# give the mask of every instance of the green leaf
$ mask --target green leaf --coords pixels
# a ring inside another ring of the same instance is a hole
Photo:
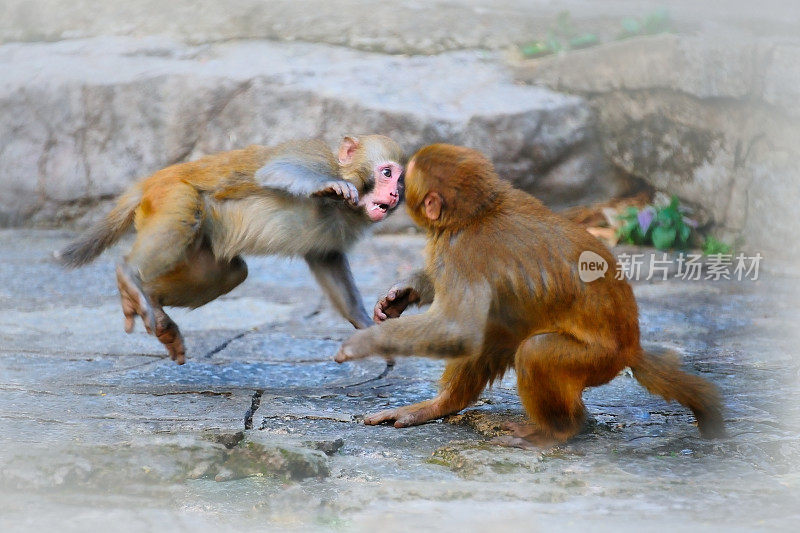
[[[669,31],[671,25],[669,13],[667,9],[662,7],[647,15],[644,19],[642,23],[644,33],[652,35],[653,34]]]
[[[550,37],[546,42],[547,47],[551,53],[557,53],[563,50],[562,44],[554,37]]]
[[[574,38],[569,41],[569,46],[574,49],[578,49],[585,48],[597,45],[599,43],[599,39],[596,35],[591,33],[587,33]]]
[[[628,239],[632,239],[635,230],[637,226],[635,222],[628,222],[623,225],[621,229],[624,237]]]
[[[637,222],[633,232],[634,241],[638,244],[644,244],[647,240],[647,232],[644,232],[641,227]]]
[[[691,232],[691,227],[685,224],[681,223],[679,226],[678,238],[679,242],[684,243],[684,244],[688,242]]]
[[[635,35],[639,34],[641,30],[639,22],[635,19],[631,17],[627,17],[622,19],[621,23],[624,33],[628,35]]]
[[[622,214],[618,215],[619,220],[629,221],[636,220],[638,216],[638,210],[632,206],[628,206]]]
[[[702,250],[704,254],[708,255],[723,254],[728,254],[732,252],[732,246],[717,239],[712,235],[709,235],[705,240],[702,246]]]
[[[656,219],[659,225],[666,227],[671,227],[675,225],[675,212],[671,211],[671,208],[662,208],[657,212]]]
[[[677,233],[676,228],[672,227],[668,228],[663,226],[658,226],[652,230],[652,239],[654,246],[660,250],[666,250],[672,247],[675,241]]]
[[[524,56],[529,58],[538,57],[552,53],[552,51],[547,47],[545,43],[541,42],[535,42],[527,45],[522,48],[522,52]]]
[[[625,232],[624,228],[622,227],[621,227],[617,229],[616,234],[619,239],[623,242],[627,243],[628,244],[633,244],[633,242],[629,234]]]

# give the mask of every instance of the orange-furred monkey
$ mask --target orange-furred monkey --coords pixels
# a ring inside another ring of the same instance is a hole
[[[247,267],[240,254],[276,254],[304,257],[316,278],[339,312],[358,329],[372,324],[354,282],[345,253],[371,223],[382,220],[399,204],[402,192],[403,152],[395,142],[383,136],[344,137],[336,157],[324,142],[315,140],[289,142],[273,147],[256,146],[207,156],[199,160],[170,166],[137,183],[121,196],[115,208],[97,225],[56,255],[65,265],[74,267],[86,264],[119,239],[132,223],[138,234],[131,250],[117,268],[117,280],[121,295],[126,331],[132,331],[137,314],[143,320],[146,330],[161,340],[173,360],[181,364],[185,361],[185,345],[178,327],[163,310],[163,306],[199,307],[232,290],[247,277]]]
[[[627,366],[649,391],[689,407],[696,416],[702,437],[713,438],[725,435],[718,392],[710,382],[680,370],[677,359],[645,352],[640,345],[637,304],[629,284],[610,267],[601,278],[585,283],[579,276],[579,257],[583,251],[593,252],[609,265],[616,264],[613,255],[585,229],[549,211],[540,201],[500,180],[489,161],[479,151],[439,143],[419,150],[408,163],[406,179],[406,208],[416,223],[428,231],[425,268],[391,288],[375,307],[374,316],[379,325],[357,332],[342,345],[335,359],[340,362],[376,355],[390,357],[408,355],[446,358],[439,396],[427,401],[366,416],[365,424],[393,422],[396,427],[415,425],[458,411],[473,403],[485,386],[513,366],[517,375],[519,396],[533,424],[517,425],[510,443],[543,446],[565,441],[579,432],[585,417],[582,390],[607,383]],[[420,315],[398,317],[409,304],[429,304],[430,308]]]

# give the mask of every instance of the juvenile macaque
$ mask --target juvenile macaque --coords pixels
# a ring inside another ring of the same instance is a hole
[[[408,164],[406,179],[407,210],[416,223],[428,231],[425,269],[392,287],[375,306],[374,319],[381,324],[358,332],[342,344],[335,361],[341,362],[376,355],[389,358],[408,355],[446,358],[440,394],[431,400],[366,416],[365,424],[393,422],[396,427],[416,425],[460,410],[474,402],[486,385],[501,377],[510,366],[516,370],[519,396],[533,424],[513,425],[515,436],[506,438],[506,443],[545,446],[567,440],[579,431],[585,418],[582,390],[610,382],[624,367],[631,367],[636,378],[651,392],[679,402],[694,411],[702,437],[713,438],[725,435],[718,392],[710,382],[680,370],[676,358],[644,352],[640,345],[637,308],[631,288],[624,279],[615,279],[614,267],[592,282],[583,282],[579,275],[579,255],[590,250],[609,265],[616,264],[610,252],[583,228],[549,211],[536,199],[499,179],[489,161],[480,153],[467,148],[440,144],[421,148]],[[425,313],[397,318],[409,304],[431,304]]]
[[[370,135],[358,138],[344,137],[336,157],[324,142],[313,140],[288,142],[275,147],[256,146],[207,156],[199,160],[170,166],[135,184],[121,196],[115,208],[97,225],[56,255],[66,265],[75,267],[86,264],[119,239],[132,223],[137,233],[133,247],[116,269],[127,333],[132,331],[137,314],[143,321],[147,332],[156,336],[179,365],[185,362],[185,346],[178,327],[163,310],[163,306],[198,307],[232,290],[247,277],[247,267],[240,254],[275,254],[304,257],[320,285],[340,313],[358,329],[372,324],[354,282],[345,253],[371,223],[384,219],[399,203],[402,190],[402,151],[396,143],[384,136]]]

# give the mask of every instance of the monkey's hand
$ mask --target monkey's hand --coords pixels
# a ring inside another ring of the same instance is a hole
[[[376,323],[380,323],[384,321],[388,318],[398,318],[409,305],[420,301],[420,295],[413,287],[405,287],[396,285],[387,291],[385,295],[378,300],[374,308],[374,313],[373,318]]]
[[[351,183],[345,180],[334,180],[324,182],[321,187],[310,194],[311,197],[341,197],[347,203],[352,206],[358,206],[359,196],[357,188]]]

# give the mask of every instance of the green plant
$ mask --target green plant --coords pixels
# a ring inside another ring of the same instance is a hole
[[[684,214],[686,210],[680,205],[677,196],[673,196],[669,204],[664,206],[653,206],[649,205],[640,210],[634,207],[628,207],[626,211],[618,217],[623,224],[617,229],[617,235],[621,241],[631,244],[651,244],[661,250],[666,250],[674,247],[683,248],[687,246],[693,230],[698,224]]]
[[[623,39],[640,35],[654,35],[660,33],[668,32],[672,30],[671,21],[668,10],[662,7],[648,14],[641,18],[626,17],[621,20],[621,29],[617,37],[619,39]]]
[[[702,250],[705,255],[728,254],[732,253],[733,247],[725,242],[719,240],[712,235],[708,235],[704,241],[702,246]]]
[[[569,11],[565,10],[558,13],[554,22],[548,30],[544,38],[532,41],[520,47],[523,56],[527,58],[534,58],[566,51],[590,47],[600,44],[600,39],[596,34],[589,32],[579,32],[574,25]],[[672,26],[669,11],[662,7],[640,18],[626,17],[620,21],[621,27],[616,39],[622,39],[642,35],[652,35],[672,31]]]
[[[599,43],[598,37],[592,33],[579,33],[573,24],[570,12],[565,10],[558,13],[555,23],[548,31],[545,39],[534,41],[522,47],[521,50],[524,56],[530,58],[557,53],[565,50],[585,48]]]

